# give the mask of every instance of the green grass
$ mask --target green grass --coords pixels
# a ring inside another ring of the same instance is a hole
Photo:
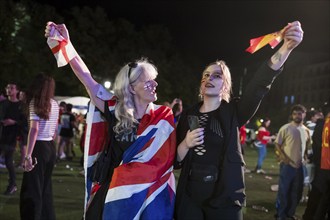
[[[263,165],[263,169],[267,172],[266,175],[264,175],[253,173],[249,173],[245,174],[246,186],[247,202],[246,207],[244,210],[244,220],[263,220],[274,219],[274,215],[276,212],[275,207],[275,203],[277,192],[272,192],[270,189],[271,185],[278,184],[279,166],[276,160],[274,152],[274,148],[268,147],[267,155]],[[245,158],[247,166],[250,170],[254,170],[257,160],[257,150],[250,147],[246,147],[245,154]],[[303,214],[306,207],[306,203],[300,203],[296,210],[296,215],[301,218]],[[252,209],[252,205],[262,206],[268,209],[268,213]],[[304,195],[307,195],[307,189],[304,188]],[[267,179],[270,177],[271,179]]]
[[[66,220],[81,219],[83,211],[84,195],[84,177],[78,173],[82,170],[82,168],[79,163],[79,158],[81,154],[79,148],[75,147],[75,151],[78,155],[71,161],[59,161],[54,169],[52,178],[53,184],[53,194],[56,216],[58,220]],[[13,196],[5,196],[1,194],[6,190],[8,174],[6,169],[0,169],[0,220],[16,220],[20,219],[19,210],[19,199],[20,187],[22,179],[23,170],[17,169],[17,182],[18,190]]]
[[[62,161],[55,166],[53,174],[53,188],[54,202],[57,219],[64,220],[81,219],[83,210],[84,190],[84,179],[79,173],[82,169],[79,164],[80,150],[76,146],[75,151],[77,155],[72,162]],[[278,180],[278,166],[272,148],[268,148],[268,153],[263,168],[267,171],[266,175],[251,173],[245,174],[247,201],[247,206],[244,210],[244,220],[263,220],[274,219],[276,192],[272,192],[269,187],[273,184],[277,184]],[[22,177],[22,171],[17,168],[17,177],[18,191],[13,196],[5,196],[1,194],[6,190],[7,182],[7,169],[0,169],[0,220],[15,220],[20,219],[19,214],[19,194]],[[250,147],[246,147],[245,152],[245,158],[248,168],[252,170],[256,164],[257,158],[257,151]],[[302,202],[297,209],[297,216],[301,217],[307,204]],[[263,206],[269,210],[268,212],[259,211],[252,209],[252,205],[256,205]],[[273,179],[268,179],[265,177],[270,177]]]

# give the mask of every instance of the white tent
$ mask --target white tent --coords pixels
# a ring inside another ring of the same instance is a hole
[[[58,102],[58,104],[63,101],[68,104],[72,104],[73,105],[72,112],[74,112],[78,114],[86,114],[88,107],[88,103],[90,100],[89,98],[80,96],[71,97],[63,96],[57,96],[53,98]]]

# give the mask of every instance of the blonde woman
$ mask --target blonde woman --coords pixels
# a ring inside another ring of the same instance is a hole
[[[176,204],[175,218],[179,220],[189,219],[194,220],[212,219],[237,220],[242,219],[242,208],[245,204],[245,190],[243,173],[244,163],[240,145],[239,128],[247,122],[256,112],[263,97],[269,90],[274,79],[282,71],[282,66],[293,49],[302,42],[303,32],[299,22],[295,21],[287,26],[284,35],[284,43],[281,47],[271,58],[268,63],[263,64],[252,79],[241,99],[237,101],[230,101],[231,87],[231,74],[225,62],[221,60],[208,65],[203,72],[200,87],[201,102],[191,108],[184,111],[179,121],[177,129],[177,166],[182,168],[178,184]]]
[[[156,89],[158,85],[156,78],[158,74],[156,67],[145,59],[138,60],[124,65],[117,75],[114,84],[114,95],[108,92],[92,78],[90,71],[77,53],[69,62],[74,73],[87,89],[92,102],[102,113],[109,124],[109,130],[114,132],[114,138],[110,144],[110,151],[111,158],[109,162],[110,169],[105,182],[93,181],[86,208],[85,219],[166,219],[170,220],[173,218],[175,191],[174,176],[172,171],[176,145],[174,127],[174,120],[172,111],[169,107],[152,104],[157,100]],[[46,37],[51,37],[54,31],[71,44],[67,28],[63,25],[59,25],[49,22],[46,27]],[[90,145],[92,150],[98,146]],[[84,156],[98,156],[90,154]]]

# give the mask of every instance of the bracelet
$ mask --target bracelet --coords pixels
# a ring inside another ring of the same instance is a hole
[[[24,160],[25,159],[27,161],[31,160],[32,159],[31,156],[25,156]]]

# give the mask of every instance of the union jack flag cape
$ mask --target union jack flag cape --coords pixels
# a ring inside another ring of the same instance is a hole
[[[169,107],[155,105],[150,103],[139,125],[137,132],[137,140],[125,151],[121,164],[114,171],[112,178],[106,197],[103,212],[103,219],[118,219],[122,220],[135,219],[146,219],[151,220],[160,219],[173,220],[175,192],[175,180],[173,172],[173,163],[176,151],[176,141],[174,125],[174,120],[172,111]],[[86,183],[84,214],[96,193],[101,185],[91,181],[90,176],[91,168],[102,151],[105,144],[107,134],[107,124],[91,101],[88,114],[85,139],[84,154],[85,185]],[[72,59],[77,55],[71,43],[66,41],[56,29],[53,25],[47,42],[53,53],[57,61],[59,67],[66,65]],[[116,103],[116,98],[101,86],[97,94],[100,99],[107,101],[110,112],[114,110]]]
[[[124,153],[121,164],[114,171],[106,197],[103,212],[103,219],[148,219],[152,220],[159,219],[173,219],[173,215],[175,195],[175,180],[173,172],[173,163],[176,151],[176,141],[173,114],[170,108],[150,103],[139,125],[137,132],[137,139]],[[86,183],[85,212],[93,197],[100,187],[99,183],[94,183],[88,178],[91,168],[102,149],[105,137],[105,122],[93,104],[90,104],[89,111],[87,118],[87,124],[84,154],[84,164],[86,173],[85,178]],[[100,85],[98,97],[107,101],[110,112],[113,111],[116,103],[116,98],[110,94]]]

